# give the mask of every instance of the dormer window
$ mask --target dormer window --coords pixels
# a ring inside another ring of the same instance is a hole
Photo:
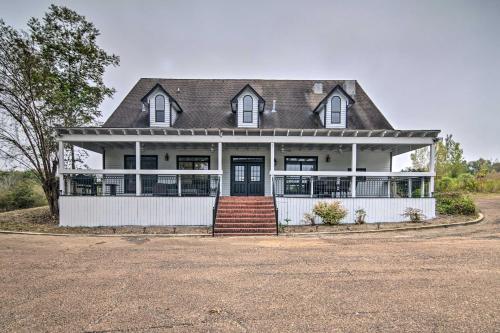
[[[341,98],[338,96],[333,96],[331,100],[331,123],[334,124],[340,124],[341,122]]]
[[[348,110],[355,102],[351,96],[345,92],[345,91],[340,85],[336,85],[323,99],[315,108],[313,112],[317,113],[322,124],[326,128],[347,128]]]
[[[155,121],[158,122],[165,122],[165,97],[162,95],[157,95],[155,98]]]
[[[264,112],[265,102],[263,98],[259,94],[259,93],[248,84],[247,84],[230,100],[232,113],[235,113],[237,127],[248,128],[258,128],[260,115],[259,114]]]
[[[250,95],[246,95],[243,99],[243,122],[246,123],[252,123],[253,121],[253,99]]]

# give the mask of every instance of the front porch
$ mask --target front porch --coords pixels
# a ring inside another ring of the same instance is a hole
[[[433,180],[434,133],[427,131],[330,131],[317,135],[318,130],[312,135],[303,131],[277,135],[276,130],[263,136],[262,130],[247,130],[236,133],[232,129],[230,133],[190,132],[180,132],[169,134],[167,129],[157,133],[149,129],[61,129],[59,143],[61,159],[65,146],[70,144],[102,154],[103,169],[60,169],[60,191],[61,225],[209,225],[214,223],[214,210],[219,196],[234,196],[259,195],[275,197],[279,222],[291,220],[293,224],[302,224],[302,216],[317,200],[340,199],[349,210],[362,208],[375,211],[368,215],[368,222],[400,221],[402,210],[406,207],[423,208],[428,218],[434,217]],[[427,172],[392,172],[392,157],[425,146],[431,146],[431,170]],[[345,222],[352,222],[352,216],[348,216]],[[90,216],[87,211],[98,211]],[[384,214],[374,213],[380,209]]]

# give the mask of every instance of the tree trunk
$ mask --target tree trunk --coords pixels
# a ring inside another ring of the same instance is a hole
[[[49,208],[51,216],[56,217],[60,216],[59,215],[58,199],[59,195],[58,190],[59,192],[57,180],[56,178],[50,178],[52,179],[47,179],[43,182],[42,186]]]

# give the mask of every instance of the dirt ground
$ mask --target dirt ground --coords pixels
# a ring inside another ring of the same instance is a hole
[[[0,331],[103,332],[187,332],[210,331],[245,332],[321,332],[325,331],[352,332],[499,332],[500,325],[500,196],[486,196],[476,199],[486,216],[485,222],[472,226],[414,231],[299,238],[280,237],[250,238],[200,238],[188,239],[113,237],[58,237],[15,235],[0,235]]]

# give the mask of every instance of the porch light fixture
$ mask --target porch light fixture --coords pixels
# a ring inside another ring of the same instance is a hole
[[[215,147],[213,143],[210,148],[210,152],[213,153],[215,152]]]
[[[169,161],[169,155],[167,152],[164,157],[165,161]]]
[[[326,161],[328,164],[331,160],[330,156],[328,153],[326,156]]]

